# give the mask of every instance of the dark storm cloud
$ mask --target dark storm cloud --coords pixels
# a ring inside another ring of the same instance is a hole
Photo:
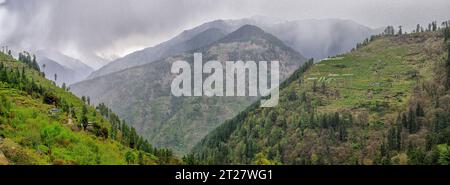
[[[444,20],[450,18],[450,1],[446,0],[346,0],[302,0],[298,1],[292,0],[172,0],[31,0],[0,0],[0,43],[7,43],[14,46],[27,49],[46,49],[51,48],[59,50],[71,56],[79,58],[91,65],[98,67],[102,61],[99,57],[112,59],[143,47],[153,45],[170,38],[185,29],[193,27],[204,22],[219,19],[227,19],[247,17],[254,15],[260,15],[290,20],[297,19],[320,18],[333,18],[352,19],[360,23],[375,27],[391,24],[396,25],[401,24],[409,26],[434,20]]]

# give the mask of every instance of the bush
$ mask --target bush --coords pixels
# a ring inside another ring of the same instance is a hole
[[[35,161],[30,156],[21,146],[13,141],[8,139],[4,139],[3,142],[0,143],[0,149],[4,154],[12,163],[17,165],[34,164]]]
[[[438,163],[442,165],[449,165],[450,163],[450,147],[446,144],[440,144],[442,145],[438,145],[437,148],[439,152],[439,156]]]
[[[55,93],[50,91],[48,91],[44,93],[44,103],[52,105],[58,105],[59,103],[59,99]]]
[[[70,143],[77,142],[77,138],[73,135],[73,133],[58,124],[54,123],[45,127],[41,132],[41,138],[43,142],[46,146],[51,147],[52,145],[56,145],[58,144],[62,146],[66,146]]]
[[[135,152],[130,150],[131,151],[128,151],[125,155],[126,162],[129,164],[136,164],[136,161],[138,157],[136,153]]]
[[[105,138],[106,140],[108,137],[108,132],[109,132],[107,128],[98,126],[95,128],[96,132],[96,136]]]
[[[0,98],[0,116],[4,116],[8,115],[11,107],[11,104],[7,98],[3,95]]]

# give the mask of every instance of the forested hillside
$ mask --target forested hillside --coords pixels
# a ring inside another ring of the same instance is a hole
[[[54,83],[44,78],[34,57],[27,53],[21,53],[18,60],[14,59],[11,55],[0,53],[0,164],[127,164],[177,164],[181,162],[174,157],[171,151],[164,149],[155,149],[145,140],[136,134],[135,129],[128,126],[106,107],[102,105],[96,108],[92,107],[89,99],[85,98],[81,100],[65,89],[57,87]]]
[[[434,21],[426,30],[418,26],[414,33],[405,34],[401,29],[397,31],[392,27],[388,27],[383,35],[375,36],[358,45],[356,49],[347,54],[334,57],[313,65],[305,65],[281,87],[280,104],[273,108],[261,108],[256,104],[232,119],[227,121],[203,139],[194,149],[192,154],[183,159],[189,163],[224,164],[449,164],[450,160],[450,74],[449,43],[450,33],[449,29],[438,29]]]

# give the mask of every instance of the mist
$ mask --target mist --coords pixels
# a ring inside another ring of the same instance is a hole
[[[425,24],[434,20],[441,21],[450,19],[450,0],[431,0],[427,1],[415,0],[340,0],[303,0],[299,1],[289,0],[270,1],[266,0],[161,0],[132,0],[128,1],[116,0],[0,0],[0,45],[7,45],[14,49],[23,49],[33,51],[44,49],[57,50],[69,56],[79,59],[94,68],[98,68],[110,61],[140,49],[155,45],[171,38],[183,31],[208,21],[219,19],[236,19],[258,15],[276,18],[284,20],[321,19],[332,18],[349,19],[370,27],[375,28],[387,25],[401,25],[411,29],[418,23]]]

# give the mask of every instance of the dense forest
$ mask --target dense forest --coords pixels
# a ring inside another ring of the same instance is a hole
[[[160,161],[160,163],[164,164],[168,164],[172,162],[174,156],[171,150],[167,149],[161,149],[155,148],[145,139],[142,136],[138,135],[135,128],[128,125],[125,121],[121,121],[119,117],[113,112],[105,104],[101,103],[96,108],[101,114],[103,116],[108,119],[111,124],[111,131],[110,136],[116,140],[120,138],[119,135],[122,135],[122,137],[119,141],[123,144],[139,151],[142,151],[157,156]]]
[[[191,154],[182,158],[189,164],[450,164],[450,152],[450,33],[449,22],[443,22],[440,28],[436,22],[431,22],[425,30],[419,25],[412,33],[407,33],[400,27],[396,31],[393,26],[388,26],[382,34],[374,36],[357,45],[350,53],[326,59],[316,64],[307,63],[281,86],[280,104],[273,108],[260,108],[257,103],[213,131],[196,146]]]

